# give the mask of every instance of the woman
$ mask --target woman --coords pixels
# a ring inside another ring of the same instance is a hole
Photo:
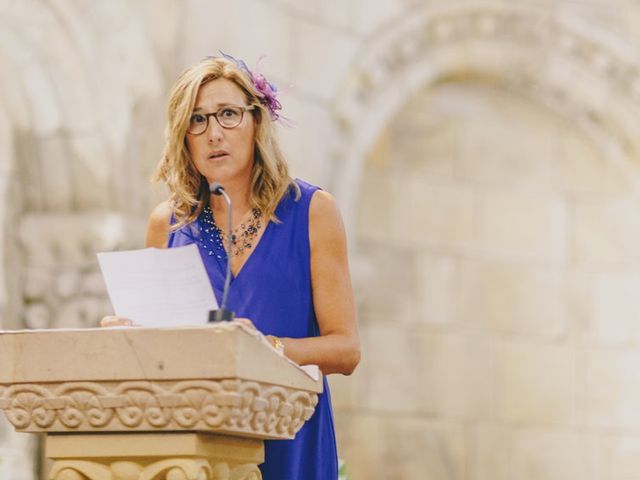
[[[353,296],[348,266],[344,227],[332,196],[305,182],[292,179],[276,139],[274,124],[280,108],[275,89],[263,76],[250,71],[243,62],[223,54],[223,58],[207,57],[181,74],[170,95],[165,148],[156,176],[169,187],[170,198],[156,207],[149,218],[146,246],[162,248],[197,243],[217,298],[221,298],[226,265],[225,247],[229,251],[233,278],[227,304],[230,309],[268,336],[273,345],[298,364],[316,364],[325,375],[334,373],[351,374],[359,362],[360,354]],[[329,391],[326,380],[315,414],[292,441],[265,441],[265,463],[260,466],[265,480],[337,480],[337,457]],[[208,184],[215,181],[223,185],[233,204],[233,235],[230,240],[222,232],[228,232],[226,205],[221,197],[210,194]],[[103,325],[123,324],[123,319],[105,318]]]

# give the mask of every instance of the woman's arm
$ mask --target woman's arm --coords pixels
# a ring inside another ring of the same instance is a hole
[[[166,248],[168,243],[168,238],[172,211],[168,201],[164,201],[155,207],[150,215],[147,227],[145,246],[147,247]]]
[[[354,298],[349,271],[345,229],[333,196],[321,190],[315,192],[311,200],[309,216],[309,230],[311,253],[311,273],[312,291],[316,315],[321,336],[301,339],[282,338],[285,355],[301,365],[310,364],[317,364],[324,374],[338,373],[349,375],[354,371],[360,360],[360,351]]]

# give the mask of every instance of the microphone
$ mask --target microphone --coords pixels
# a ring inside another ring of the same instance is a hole
[[[209,184],[209,192],[218,196],[223,196],[227,205],[228,214],[227,217],[228,237],[229,245],[227,249],[227,264],[225,280],[222,299],[219,310],[209,310],[209,315],[208,322],[231,321],[234,317],[234,312],[226,308],[226,304],[231,280],[231,245],[233,232],[232,231],[232,203],[230,198],[222,186],[219,182],[213,182]]]

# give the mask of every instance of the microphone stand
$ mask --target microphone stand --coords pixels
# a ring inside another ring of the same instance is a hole
[[[223,196],[227,205],[227,209],[228,213],[227,217],[228,237],[229,244],[226,251],[227,257],[227,264],[225,280],[222,299],[219,309],[209,311],[208,322],[231,321],[234,317],[234,312],[226,308],[228,294],[229,292],[231,277],[231,245],[233,232],[232,227],[232,203],[230,198],[220,183],[216,182],[211,182],[209,186],[210,193],[219,196]]]

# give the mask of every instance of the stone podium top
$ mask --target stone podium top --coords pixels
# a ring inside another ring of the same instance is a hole
[[[61,330],[0,331],[0,408],[18,431],[76,432],[115,431],[208,431],[263,438],[292,438],[314,411],[318,395],[322,390],[322,378],[314,379],[294,363],[277,353],[261,334],[235,322],[225,324],[172,328],[151,328],[133,327]]]
[[[35,382],[151,380],[170,380],[239,378],[298,388],[318,393],[322,391],[322,382],[312,378],[295,364],[279,355],[260,334],[239,323],[232,322],[189,327],[161,328],[127,327],[80,329],[0,331],[0,384]]]

